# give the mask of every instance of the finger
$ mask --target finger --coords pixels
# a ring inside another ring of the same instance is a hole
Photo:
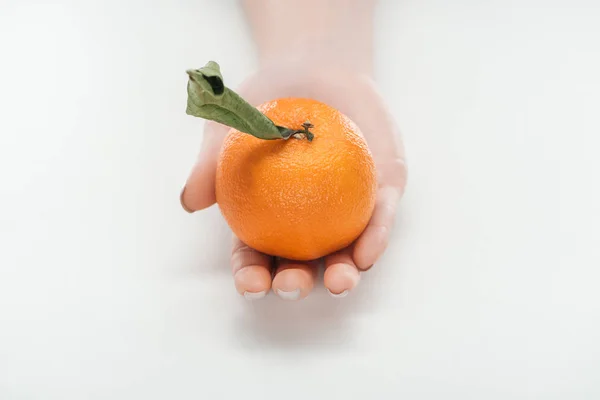
[[[324,284],[329,293],[332,297],[345,297],[350,291],[356,287],[360,280],[360,274],[352,258],[352,248],[346,248],[325,258],[325,265]]]
[[[407,181],[407,169],[406,162],[401,158],[391,158],[393,159],[378,160],[376,163],[377,177],[380,187],[386,187],[391,186],[397,188],[401,198],[403,195]]]
[[[367,270],[372,266],[383,253],[388,243],[396,212],[397,204],[400,198],[400,190],[396,187],[388,186],[378,189],[375,209],[370,221],[365,230],[357,240],[354,247],[353,259],[359,270]]]
[[[208,207],[215,203],[216,199],[215,190],[215,186],[217,162],[222,143],[228,128],[224,126],[211,121],[205,124],[204,136],[201,150],[199,156],[183,189],[180,196],[181,206],[188,212],[194,212]]]
[[[314,287],[315,280],[317,273],[317,261],[308,262],[294,261],[285,259],[281,259],[278,266],[276,267],[276,271],[272,286],[275,293],[281,298],[287,300],[298,300],[306,297]]]
[[[236,290],[242,295],[250,300],[259,299],[265,296],[271,288],[271,275],[272,257],[251,248],[234,236],[231,262]]]

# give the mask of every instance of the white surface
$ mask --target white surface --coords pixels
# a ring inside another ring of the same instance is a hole
[[[228,266],[228,231],[215,208],[189,217],[179,209],[178,194],[201,140],[200,122],[184,114],[186,70],[210,59],[220,60],[233,87],[257,64],[241,13],[234,1],[138,1],[5,1],[0,2],[0,247],[0,399],[321,399],[600,399],[600,117],[600,6],[595,1],[385,1],[378,11],[377,79],[403,130],[409,156],[410,182],[390,249],[350,297],[330,299],[321,286],[308,300],[291,305],[272,296],[251,304],[235,294]]]

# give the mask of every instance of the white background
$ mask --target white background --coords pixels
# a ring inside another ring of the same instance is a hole
[[[343,300],[328,298],[321,285],[305,302],[289,303],[272,296],[251,304],[235,293],[228,263],[229,233],[216,208],[190,216],[179,209],[178,196],[201,141],[201,121],[185,115],[187,68],[202,66],[209,58],[219,61],[232,88],[258,66],[243,16],[235,1],[167,0],[153,1],[1,1],[0,21],[0,399],[9,399],[498,399],[599,399],[600,393],[600,6],[597,1],[425,0],[382,1],[377,14],[376,78],[403,132],[409,159],[410,181],[388,252],[364,278],[355,292]]]

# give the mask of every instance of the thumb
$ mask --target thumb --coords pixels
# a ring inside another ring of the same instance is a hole
[[[212,206],[216,201],[215,186],[217,162],[221,146],[228,129],[226,126],[210,121],[205,124],[204,136],[200,152],[197,161],[192,170],[181,193],[180,198],[181,204],[184,210],[190,213]]]

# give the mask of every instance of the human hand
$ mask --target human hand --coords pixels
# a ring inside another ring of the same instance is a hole
[[[378,188],[375,209],[368,226],[354,243],[346,248],[324,257],[325,270],[324,285],[333,297],[343,297],[356,287],[360,279],[360,272],[370,269],[386,248],[395,216],[397,204],[403,193],[406,182],[406,169],[403,146],[399,140],[395,123],[387,111],[371,80],[367,76],[337,68],[313,68],[302,65],[287,64],[269,67],[250,77],[236,91],[251,104],[255,106],[269,100],[284,97],[303,97],[316,99],[338,109],[356,123],[366,138],[376,164],[378,179]],[[296,300],[306,297],[314,286],[319,259],[305,262],[276,258],[253,249],[234,237],[232,251],[231,262],[236,290],[250,300],[264,297],[271,289],[283,299]],[[181,204],[186,211],[193,212],[209,207],[216,202],[215,187],[217,161],[223,140],[229,128],[209,120],[205,125],[204,139],[198,160],[191,173],[181,194]]]

